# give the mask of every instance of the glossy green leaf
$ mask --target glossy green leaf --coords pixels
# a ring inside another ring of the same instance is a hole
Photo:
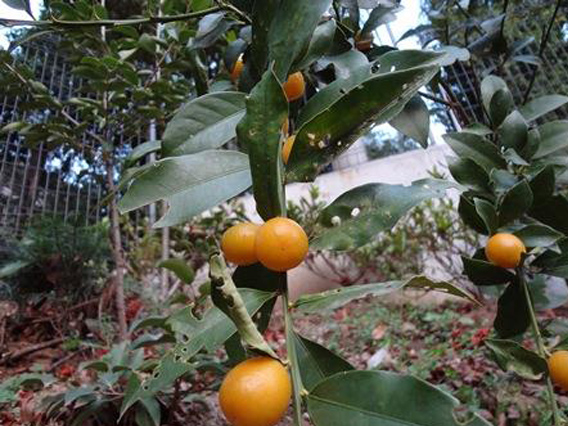
[[[158,267],[166,268],[172,272],[185,284],[191,284],[195,277],[195,272],[190,263],[184,259],[178,258],[169,258],[171,259],[164,260],[158,263]]]
[[[296,125],[300,128],[305,124],[324,112],[340,97],[346,92],[354,88],[371,77],[370,65],[366,60],[357,68],[353,68],[352,72],[347,77],[337,79],[322,89],[308,100],[308,102],[304,105],[300,111]]]
[[[302,379],[302,383],[308,391],[312,390],[316,385],[324,379],[340,372],[354,370],[354,368],[350,363],[319,344],[303,337],[299,334],[293,333],[294,345],[295,345],[299,368]]]
[[[498,304],[497,315],[494,322],[495,329],[499,337],[505,339],[523,334],[528,328],[530,324],[530,318],[527,300],[518,280],[515,280],[509,284],[498,300]]]
[[[501,145],[505,147],[517,149],[522,149],[526,144],[528,137],[528,126],[522,115],[517,111],[513,111],[503,121],[498,130],[500,137]]]
[[[335,35],[336,27],[335,20],[329,20],[317,26],[314,32],[307,50],[304,56],[296,63],[292,66],[292,71],[306,68],[324,55],[329,51]]]
[[[9,6],[11,8],[21,10],[28,11],[28,13],[31,13],[30,2],[29,0],[2,0],[2,2]]]
[[[504,168],[506,164],[497,147],[488,140],[478,135],[471,133],[455,132],[446,134],[443,137],[446,142],[460,158],[467,158],[473,160],[482,167],[489,173],[494,168]]]
[[[453,178],[462,185],[472,190],[479,192],[490,192],[489,180],[489,176],[483,167],[482,167],[470,158],[448,158],[448,164],[449,170]]]
[[[548,165],[531,178],[529,183],[533,194],[534,199],[533,204],[538,205],[544,202],[552,196],[555,190],[556,179],[555,177],[554,166]]]
[[[331,6],[331,0],[312,0],[308,2],[301,0],[282,0],[271,24],[267,37],[269,49],[269,64],[274,63],[274,73],[280,81],[285,81],[292,65],[307,50],[313,34],[322,16]]]
[[[166,199],[168,205],[168,209],[165,214],[159,221],[154,224],[154,228],[177,225],[189,221],[199,214],[226,201],[250,188],[252,182],[249,167],[247,166],[197,185],[188,190]]]
[[[230,20],[226,19],[224,12],[219,12],[206,15],[199,22],[197,32],[191,46],[196,49],[201,48],[206,48],[212,46],[233,24]]]
[[[78,387],[69,389],[65,392],[64,403],[67,406],[71,404],[77,400],[88,395],[92,395],[95,394],[95,388],[92,386],[85,386],[83,387]]]
[[[217,150],[212,150],[190,155],[166,158],[153,163],[152,167],[136,178],[120,201],[119,209],[124,213],[154,202],[164,199],[192,190],[199,191],[201,185],[224,182],[228,186],[233,178],[248,173],[249,166],[248,157],[244,154],[235,151]],[[215,200],[217,194],[211,194],[211,198]],[[204,197],[209,196],[205,193],[200,195]],[[199,200],[203,203],[210,200]]]
[[[317,234],[310,246],[315,249],[346,250],[365,245],[380,232],[391,229],[405,213],[424,200],[446,196],[446,190],[457,187],[449,181],[430,179],[415,181],[410,186],[383,184],[368,184],[357,187],[341,195],[323,210],[318,220],[325,228]]]
[[[510,112],[514,106],[513,98],[504,80],[496,76],[490,75],[483,79],[481,86],[481,91],[482,101],[486,111],[488,112],[495,127],[499,126],[505,118]]]
[[[473,202],[466,197],[462,195],[459,202],[458,207],[458,212],[461,218],[465,224],[481,234],[487,234],[487,227],[485,223],[481,217],[478,213]]]
[[[440,66],[443,64],[446,54],[437,52],[422,50],[393,50],[380,56],[376,62],[379,67],[379,74],[393,73],[391,72],[406,70],[417,67],[432,66]]]
[[[481,123],[474,123],[462,129],[462,132],[472,133],[476,134],[480,136],[487,136],[492,134],[493,132],[490,128],[485,125]]]
[[[527,181],[524,179],[512,187],[506,192],[498,208],[500,225],[506,224],[520,217],[530,209],[533,201],[533,195],[530,186]]]
[[[323,381],[314,388],[306,398],[309,414],[315,426],[483,426],[491,425],[476,415],[473,419],[465,423],[459,423],[454,416],[454,410],[459,404],[457,400],[443,391],[416,377],[381,371],[350,371],[336,374]]]
[[[182,106],[169,122],[163,135],[163,156],[175,156],[196,153],[204,150],[217,148],[225,144],[236,136],[235,130],[238,123],[245,114],[245,93],[235,92],[217,92],[199,97]]]
[[[408,70],[373,76],[355,87],[347,91],[344,95],[337,98],[335,102],[300,128],[287,167],[287,176],[289,180],[297,180],[304,181],[313,179],[319,171],[347,148],[372,126],[390,120],[399,113],[410,98],[437,73],[439,67],[416,67]]]
[[[428,147],[428,142],[430,126],[430,120],[429,111],[427,106],[420,96],[413,96],[401,112],[389,122],[390,125],[406,136],[416,141],[424,148]]]
[[[568,103],[568,96],[556,95],[549,95],[540,97],[529,102],[520,108],[520,112],[527,121],[532,121]]]
[[[157,399],[152,397],[151,397],[141,399],[139,404],[142,406],[148,415],[151,421],[150,425],[155,426],[160,426],[161,422],[161,416],[160,405]]]
[[[555,309],[564,305],[565,305],[568,300],[568,287],[565,279],[558,277],[538,274],[534,276],[534,278],[529,282],[529,286],[535,307],[538,310],[542,310]]]
[[[404,281],[390,281],[382,283],[367,284],[355,285],[302,296],[294,303],[294,307],[306,312],[315,313],[338,308],[354,300],[369,296],[380,297],[405,288],[417,288],[429,290],[439,291],[459,297],[463,298],[472,302],[478,303],[476,298],[466,290],[445,281],[433,281],[424,276],[416,276]]]
[[[512,371],[526,379],[533,380],[539,380],[542,376],[548,372],[547,361],[536,353],[529,350],[523,347],[518,343],[512,340],[486,339],[485,344],[493,353],[500,368],[505,372]]]
[[[237,129],[239,143],[247,147],[250,160],[254,195],[258,212],[263,219],[267,220],[273,217],[285,215],[285,205],[284,196],[281,151],[282,125],[288,117],[288,104],[281,86],[272,70],[268,70],[263,76],[261,82],[257,84],[246,101],[247,112]]]
[[[539,224],[532,224],[515,231],[514,234],[521,239],[526,247],[547,247],[555,243],[566,236],[560,232],[559,232],[548,226]]]
[[[380,26],[396,20],[396,16],[395,14],[399,9],[390,5],[384,5],[380,4],[372,10],[370,14],[361,31],[362,34],[369,34],[373,31]]]
[[[539,127],[540,137],[540,144],[534,158],[540,158],[551,154],[557,151],[568,147],[568,121],[564,120],[560,121],[556,121],[547,123]]]
[[[352,49],[345,52],[331,56],[327,56],[319,60],[317,65],[323,69],[331,65],[333,66],[336,79],[347,79],[354,73],[363,67],[368,67],[370,70],[370,65],[366,56],[361,52]]]
[[[254,75],[259,79],[267,67],[268,61],[268,35],[272,22],[281,2],[280,0],[265,0],[263,1],[255,1],[253,6],[252,25],[251,61]]]
[[[484,260],[473,258],[469,258],[462,256],[461,258],[463,263],[465,275],[477,286],[490,286],[509,283],[515,280],[515,275],[506,269],[494,265]]]
[[[474,204],[476,211],[486,225],[488,233],[490,235],[495,233],[499,225],[498,220],[497,213],[493,204],[485,200],[478,198],[474,198]]]
[[[561,232],[566,235],[568,235],[568,222],[566,219],[568,216],[568,200],[565,196],[559,195],[551,197],[544,201],[538,204],[534,204],[529,214],[530,216],[551,227]]]
[[[490,174],[490,182],[492,183],[495,190],[498,194],[503,194],[519,182],[519,177],[513,174],[506,170],[498,169],[493,169]]]
[[[156,140],[154,141],[149,141],[138,145],[131,151],[130,155],[126,158],[125,163],[126,167],[132,165],[149,154],[161,150],[161,141]]]

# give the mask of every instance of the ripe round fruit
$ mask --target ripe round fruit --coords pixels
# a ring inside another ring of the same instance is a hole
[[[282,157],[284,164],[287,164],[288,162],[289,157],[295,141],[296,135],[291,135],[293,136],[289,136],[283,146],[282,151]]]
[[[284,91],[289,102],[294,101],[302,97],[305,91],[305,81],[303,76],[301,72],[297,72],[290,75],[287,80],[283,85]]]
[[[255,242],[260,225],[251,223],[241,223],[231,227],[223,234],[221,242],[221,248],[226,259],[231,262],[238,265],[250,265],[258,261],[256,253]]]
[[[241,58],[239,57],[234,65],[234,66],[230,74],[231,81],[234,83],[238,80],[243,70],[244,66],[244,64]]]
[[[553,382],[561,388],[566,391],[568,391],[568,351],[557,351],[552,354],[548,360],[548,365],[550,376]]]
[[[286,271],[299,265],[305,257],[308,251],[308,238],[301,226],[291,219],[282,217],[277,217],[269,220],[263,225],[259,229],[256,240],[256,252],[258,259],[263,265],[269,269],[280,272]]]
[[[505,268],[512,268],[516,267],[520,264],[523,253],[526,253],[526,249],[523,243],[519,238],[512,234],[502,233],[494,234],[488,241],[485,250],[487,259],[496,265]]]
[[[279,361],[266,357],[258,357],[241,362],[229,372],[222,383],[219,393],[219,399],[221,408],[228,421],[234,426],[272,426],[279,422],[285,413],[290,401],[292,389],[289,374]]]

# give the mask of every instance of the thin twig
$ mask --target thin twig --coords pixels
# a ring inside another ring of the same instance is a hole
[[[58,345],[67,339],[63,338],[58,338],[49,341],[29,346],[23,349],[12,353],[8,353],[5,357],[0,360],[0,365],[18,359],[35,352]]]
[[[560,8],[562,0],[557,0],[556,6],[548,25],[546,30],[543,34],[539,50],[539,57],[542,61],[544,52],[548,43],[551,31],[554,24]],[[537,73],[539,66],[533,66],[533,70],[530,82],[524,96],[523,104],[526,104],[535,82]]]
[[[525,274],[522,266],[517,268],[517,274],[526,299],[533,333],[539,354],[545,359],[547,358],[547,351],[545,347],[538,323],[531,294],[527,284]],[[559,426],[562,424],[560,415],[550,377],[546,377],[547,390],[547,394],[552,413],[553,413],[553,426]]]
[[[190,13],[166,16],[152,16],[144,18],[113,20],[99,20],[77,21],[60,20],[53,17],[47,20],[31,21],[26,20],[8,19],[4,18],[0,19],[0,26],[5,26],[9,27],[20,26],[51,27],[79,27],[136,25],[152,23],[165,23],[195,19],[224,10],[228,10],[234,12],[234,8],[227,5],[212,7],[204,10]]]
[[[286,282],[282,296],[285,324],[286,341],[288,361],[291,373],[293,386],[293,398],[294,420],[294,426],[302,426],[302,393],[304,392],[300,373],[294,339],[293,320],[291,314],[288,295],[288,286]]]

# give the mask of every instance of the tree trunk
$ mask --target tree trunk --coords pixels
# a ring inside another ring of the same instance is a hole
[[[106,160],[106,169],[107,181],[109,193],[113,194],[109,207],[109,215],[111,226],[111,243],[112,253],[115,265],[115,298],[119,329],[119,338],[121,342],[127,339],[127,328],[124,289],[124,278],[125,260],[123,254],[123,249],[122,245],[118,210],[115,191],[115,186],[113,178],[113,166],[111,160]]]

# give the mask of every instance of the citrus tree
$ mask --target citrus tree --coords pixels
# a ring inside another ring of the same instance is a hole
[[[568,366],[565,340],[557,338],[555,333],[538,323],[536,312],[561,306],[567,301],[566,289],[567,265],[568,199],[566,195],[566,155],[568,123],[564,120],[543,122],[542,117],[567,103],[568,97],[559,95],[542,96],[517,108],[505,81],[491,75],[481,82],[482,103],[488,117],[488,124],[475,123],[459,132],[446,134],[444,138],[457,156],[449,162],[449,169],[454,179],[466,188],[460,197],[459,212],[462,220],[476,231],[488,237],[485,248],[475,252],[472,257],[463,257],[464,272],[473,283],[482,288],[499,285],[499,298],[494,326],[497,338],[485,341],[501,368],[512,371],[529,380],[546,380],[553,425],[561,425],[564,420],[555,401],[552,381],[567,390],[566,374]],[[532,330],[536,351],[523,346],[521,337],[529,328]]]
[[[292,399],[294,424],[300,425],[306,409],[312,422],[319,425],[374,424],[413,424],[462,425],[453,415],[458,401],[442,391],[414,377],[378,371],[357,371],[338,355],[294,332],[294,315],[335,308],[366,295],[383,295],[408,287],[437,289],[476,302],[471,294],[446,282],[434,282],[422,276],[407,280],[351,287],[289,300],[286,271],[301,263],[309,248],[344,251],[364,245],[379,232],[390,228],[411,208],[426,199],[444,196],[447,189],[458,187],[455,183],[433,179],[420,180],[409,186],[370,184],[350,190],[325,208],[319,219],[321,230],[309,240],[301,225],[286,217],[285,183],[297,181],[310,182],[338,155],[376,123],[388,122],[425,145],[428,132],[428,111],[417,91],[438,75],[441,65],[454,61],[448,52],[407,51],[362,44],[377,26],[392,19],[397,6],[371,1],[350,7],[338,2],[285,0],[265,2],[234,2],[242,21],[238,38],[227,45],[225,63],[234,88],[198,96],[182,106],[166,127],[162,140],[159,161],[133,169],[132,181],[118,206],[124,213],[162,199],[170,206],[156,226],[177,225],[252,187],[257,209],[265,224],[242,223],[228,230],[210,258],[211,296],[215,306],[197,319],[190,306],[163,319],[160,325],[173,331],[177,342],[145,381],[133,376],[122,409],[123,413],[138,401],[149,397],[192,368],[191,358],[201,350],[211,351],[224,344],[232,361],[239,364],[227,376],[220,390],[220,406],[233,425],[274,425],[281,419]],[[282,299],[286,334],[287,357],[280,360],[262,337],[278,296]],[[219,20],[206,17],[200,21],[201,30],[226,31]],[[488,424],[475,414],[465,424],[475,425]],[[415,410],[406,408],[411,400],[419,403]],[[238,266],[234,272],[226,266],[226,260]],[[360,13],[369,17],[362,27]]]

